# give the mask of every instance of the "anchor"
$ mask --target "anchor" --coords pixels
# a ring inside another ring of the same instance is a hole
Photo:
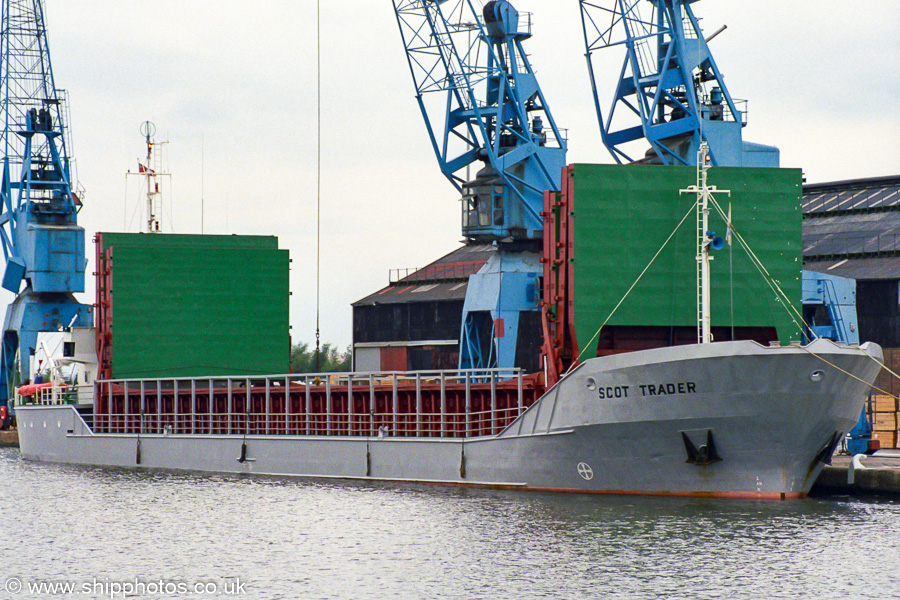
[[[687,455],[686,463],[694,464],[698,466],[707,466],[723,460],[719,455],[717,451],[711,430],[707,430],[706,444],[697,448],[690,439],[685,432],[681,432]]]
[[[821,462],[827,465],[831,465],[832,461],[832,456],[843,436],[841,432],[835,431],[829,440],[818,453],[811,466],[815,466],[816,462]]]

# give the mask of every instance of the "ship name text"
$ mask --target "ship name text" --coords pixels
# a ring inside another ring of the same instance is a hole
[[[629,385],[615,386],[602,386],[598,387],[598,394],[600,399],[614,399],[629,398],[629,393],[635,387],[632,397],[638,393],[644,397],[654,396],[696,394],[696,386],[695,382],[686,381],[688,382],[664,382],[653,384],[641,384],[634,386]]]

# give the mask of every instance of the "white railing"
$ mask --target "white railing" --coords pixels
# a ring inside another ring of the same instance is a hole
[[[58,386],[57,385],[38,388],[34,393],[24,396],[16,392],[15,405],[42,405],[46,406],[51,405],[77,404],[82,396],[85,386]],[[88,396],[94,387],[89,385],[90,390]]]
[[[496,434],[518,417],[537,397],[532,383],[526,384],[521,369],[480,369],[472,370],[284,375],[270,376],[100,380],[96,382],[95,431],[99,433],[117,433],[293,435],[465,437]]]

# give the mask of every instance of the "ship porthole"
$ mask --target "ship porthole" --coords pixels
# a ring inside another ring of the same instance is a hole
[[[586,382],[586,386],[589,390],[593,391],[597,389],[597,384],[595,379],[591,377],[589,377]]]
[[[818,382],[823,380],[824,376],[824,372],[820,370],[815,370],[817,371],[813,371],[810,375],[810,380],[813,382]]]

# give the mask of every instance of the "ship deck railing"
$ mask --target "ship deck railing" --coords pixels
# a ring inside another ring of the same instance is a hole
[[[468,370],[436,371],[294,374],[265,376],[97,380],[95,390],[92,430],[96,433],[118,433],[224,435],[295,435],[393,437],[477,437],[499,433],[534,403],[543,391],[535,374],[526,374],[520,369],[472,369]]]
[[[52,387],[46,387],[36,390],[34,394],[23,396],[16,392],[15,404],[24,406],[27,405],[40,405],[44,406],[70,404],[76,404],[79,397],[79,391],[78,387],[60,386],[55,385]]]

